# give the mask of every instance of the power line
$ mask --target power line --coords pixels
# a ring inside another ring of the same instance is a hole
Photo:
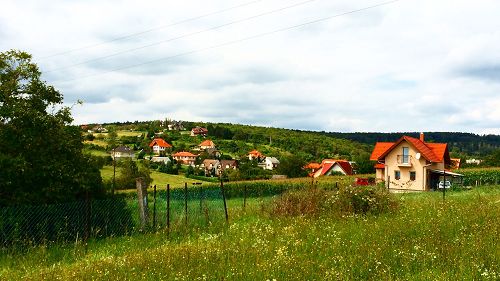
[[[61,80],[61,82],[66,82],[84,79],[90,77],[102,75],[126,69],[133,68],[150,64],[156,63],[173,59],[179,57],[210,50],[235,44],[270,35],[277,33],[299,28],[309,25],[333,19],[339,17],[363,11],[383,6],[393,4],[402,0],[393,0],[373,5],[326,17],[321,18],[307,22],[274,30],[243,38],[231,41],[226,42],[208,47],[177,54],[172,56],[165,57],[136,64],[125,66],[102,72],[74,78],[73,79]]]
[[[44,72],[48,73],[63,70],[71,68],[89,63],[103,60],[109,58],[139,50],[170,42],[189,37],[218,29],[239,23],[247,21],[272,14],[276,13],[310,3],[318,0],[307,0],[295,4],[276,9],[259,14],[251,16],[241,19],[233,21],[206,29],[193,32],[185,34],[179,36],[137,47],[117,52],[107,55],[84,61],[70,65],[52,69]]]
[[[37,60],[42,60],[67,54],[78,51],[103,45],[113,42],[118,41],[145,34],[155,31],[163,29],[181,24],[197,20],[207,17],[223,13],[228,11],[247,6],[254,4],[258,2],[262,2],[264,0],[256,0],[248,2],[242,4],[230,7],[224,9],[201,15],[179,21],[165,25],[160,26],[152,28],[142,31],[118,37],[105,41],[85,46],[80,47],[57,53],[39,58]]]

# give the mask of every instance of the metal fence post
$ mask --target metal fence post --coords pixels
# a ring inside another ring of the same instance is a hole
[[[154,200],[153,205],[154,203],[153,208],[153,229],[156,229],[156,194],[157,188],[156,190],[156,185],[154,185],[153,190],[153,192],[154,190],[153,195]]]
[[[221,190],[224,204],[224,208],[225,214],[226,224],[228,221],[228,214],[226,201],[224,188],[223,181],[223,180],[222,177],[220,183],[221,183],[220,187],[221,185]]]
[[[188,189],[187,182],[185,182],[185,189],[184,187],[185,193],[185,201],[184,199],[185,203],[185,223],[187,226],[188,220],[188,201],[187,203],[188,197]]]
[[[167,184],[166,190],[167,198],[166,202],[167,206],[167,213],[166,218],[167,230],[169,233],[170,229],[170,184]]]

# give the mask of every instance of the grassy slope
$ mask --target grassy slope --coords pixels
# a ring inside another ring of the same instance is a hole
[[[182,175],[173,175],[169,174],[161,173],[157,171],[152,171],[151,176],[153,180],[152,185],[156,185],[162,188],[169,184],[174,188],[182,187],[186,181],[189,184],[194,181]],[[104,180],[108,180],[112,179],[113,175],[113,166],[104,166],[101,170],[101,175]],[[117,166],[116,173],[117,178],[120,174],[121,169]],[[195,180],[198,181],[200,180]]]
[[[259,213],[259,204],[255,201],[250,202],[254,208],[247,209],[247,214],[235,215],[235,206],[231,208],[232,221],[229,227],[216,226],[182,238],[168,240],[164,233],[111,239],[91,242],[86,251],[80,246],[54,250],[38,248],[27,254],[3,260],[0,279],[66,280],[223,280],[312,280],[317,279],[348,280],[497,280],[500,276],[500,186],[477,189],[466,192],[449,193],[444,205],[440,193],[426,193],[399,195],[402,205],[400,212],[376,217],[350,216],[342,218],[332,218],[327,215],[317,218],[269,218]]]

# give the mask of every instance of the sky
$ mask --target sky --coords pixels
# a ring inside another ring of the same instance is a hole
[[[42,78],[64,95],[66,105],[71,106],[75,124],[154,120],[168,118],[178,120],[235,123],[317,131],[356,132],[452,131],[500,135],[500,1],[490,0],[465,1],[459,0],[378,0],[185,0],[181,1],[83,0],[3,0],[0,12],[0,51],[15,49],[29,52],[42,72]]]

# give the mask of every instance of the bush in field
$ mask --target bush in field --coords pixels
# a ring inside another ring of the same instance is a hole
[[[305,190],[284,192],[282,195],[272,202],[268,211],[271,215],[286,216],[315,215],[319,214],[326,207],[328,195],[325,190],[317,188],[310,188]]]
[[[398,207],[398,203],[394,196],[384,189],[376,186],[350,186],[341,188],[337,191],[329,191],[319,188],[310,188],[292,191],[287,191],[273,201],[269,207],[264,207],[271,215],[286,216],[315,215],[322,213],[327,213],[340,215],[347,214],[380,214],[396,210]]]
[[[350,187],[344,187],[340,188],[334,199],[335,208],[341,213],[369,214],[378,214],[392,211],[398,208],[398,203],[394,196],[385,189],[377,186],[354,186]]]

